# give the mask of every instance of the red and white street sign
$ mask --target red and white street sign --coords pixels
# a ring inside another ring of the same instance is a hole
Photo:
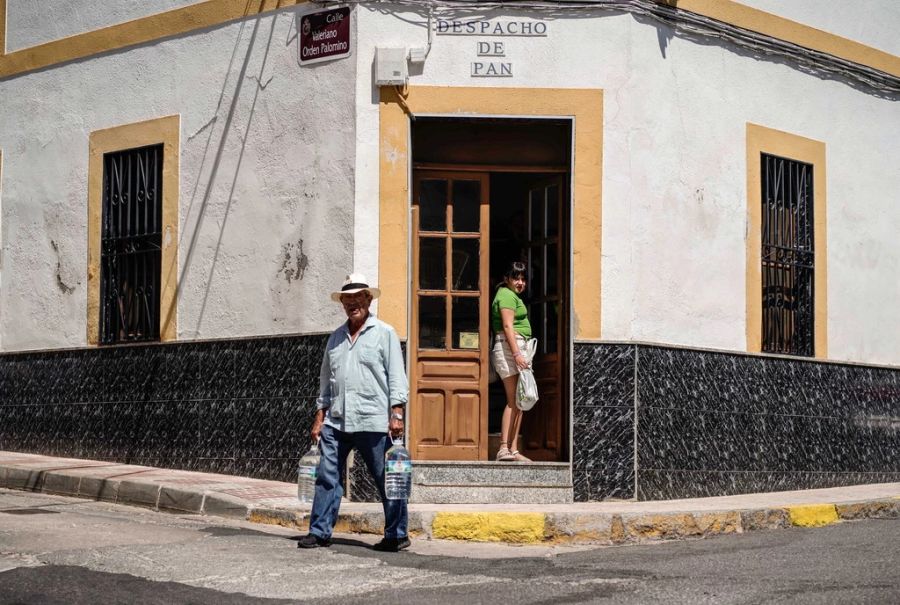
[[[300,64],[306,64],[346,57],[351,54],[350,37],[350,7],[343,7],[302,15],[300,22]]]

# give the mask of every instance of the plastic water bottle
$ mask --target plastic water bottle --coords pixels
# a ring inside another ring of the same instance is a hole
[[[385,486],[386,498],[390,500],[407,500],[410,496],[412,480],[412,464],[409,452],[404,446],[402,438],[392,439],[394,445],[385,453]]]
[[[311,504],[314,498],[317,473],[317,469],[320,461],[320,454],[318,450],[318,442],[316,442],[299,461],[298,470],[298,489],[297,496],[299,501],[304,504]]]

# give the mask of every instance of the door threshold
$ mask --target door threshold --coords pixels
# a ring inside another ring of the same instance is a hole
[[[523,468],[539,466],[546,467],[571,467],[571,462],[543,461],[517,462],[513,461],[475,460],[449,460],[445,461],[437,460],[422,460],[412,459],[413,466],[423,466],[427,465],[436,466],[499,466],[515,468]]]

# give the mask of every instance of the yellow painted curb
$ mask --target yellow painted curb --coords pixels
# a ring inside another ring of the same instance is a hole
[[[545,517],[544,513],[437,513],[433,519],[432,532],[433,538],[495,542],[524,543],[542,542],[544,537]]]
[[[296,515],[290,516],[273,514],[259,511],[251,511],[248,521],[252,523],[276,525],[292,529],[307,529],[308,525],[308,519],[304,519],[302,515]]]
[[[815,505],[805,505],[790,507],[787,508],[791,523],[796,526],[805,527],[817,527],[826,525],[837,522],[839,519],[835,505],[831,504],[817,504]]]

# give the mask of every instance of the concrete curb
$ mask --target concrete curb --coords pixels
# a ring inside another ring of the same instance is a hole
[[[712,536],[795,527],[819,527],[839,522],[871,518],[900,518],[900,497],[849,503],[793,506],[787,507],[688,513],[625,514],[550,512],[519,513],[509,512],[433,512],[410,510],[409,529],[411,535],[427,538],[520,544],[619,545],[682,539],[698,539]],[[296,510],[257,508],[250,512],[248,520],[255,523],[270,524],[306,531],[308,526],[308,513]],[[342,512],[335,529],[336,533],[358,533],[381,534],[383,529],[383,515],[379,512]]]
[[[839,494],[830,501],[777,504],[779,498],[786,501],[785,493],[748,495],[742,498],[757,503],[771,498],[772,506],[738,506],[742,497],[646,503],[604,503],[564,506],[542,505],[519,506],[513,512],[494,505],[410,505],[409,530],[414,537],[519,544],[560,544],[621,545],[703,537],[796,527],[820,527],[844,521],[872,518],[900,519],[900,483],[801,492],[807,500],[823,492]],[[163,512],[212,515],[286,527],[306,532],[309,512],[295,501],[295,485],[247,478],[135,466],[106,462],[54,458],[0,451],[0,487],[144,507]],[[382,534],[383,516],[379,506],[351,503],[342,508],[335,532]],[[736,505],[710,509],[710,500],[728,500]],[[863,493],[880,494],[876,497],[858,497]]]

